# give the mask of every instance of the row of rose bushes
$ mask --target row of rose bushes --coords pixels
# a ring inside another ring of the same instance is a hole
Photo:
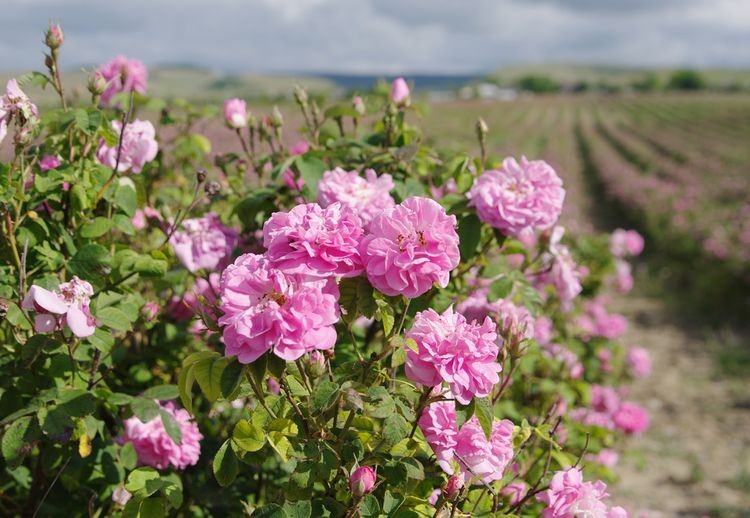
[[[256,119],[239,98],[225,102],[226,137],[236,139],[237,151],[216,156],[206,171],[211,143],[192,129],[201,112],[181,102],[161,105],[147,98],[147,70],[139,61],[119,57],[91,73],[89,107],[69,107],[57,65],[63,31],[53,24],[47,34],[47,70],[10,81],[0,103],[0,130],[15,148],[12,159],[0,165],[3,240],[0,287],[3,305],[0,396],[3,465],[1,510],[4,515],[195,516],[247,514],[280,517],[341,516],[627,516],[625,509],[608,504],[605,480],[614,478],[619,439],[648,428],[647,411],[626,399],[628,382],[650,374],[648,352],[617,342],[628,323],[607,310],[607,293],[632,288],[628,257],[640,254],[644,242],[636,232],[620,230],[609,236],[566,236],[557,222],[566,194],[559,176],[544,160],[486,159],[486,124],[477,123],[482,158],[427,148],[410,120],[410,85],[396,79],[389,94],[364,96],[323,109],[299,87],[294,94],[305,121],[298,143],[291,146],[279,111]],[[51,87],[60,94],[61,107],[42,114],[23,91],[24,81]],[[159,131],[146,116],[160,105]]]

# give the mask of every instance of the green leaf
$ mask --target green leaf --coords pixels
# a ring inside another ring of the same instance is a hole
[[[27,453],[31,451],[33,443],[41,437],[39,425],[36,417],[26,416],[20,418],[13,422],[3,435],[1,446],[3,456],[8,464],[12,467],[19,465]]]
[[[125,484],[125,487],[129,492],[134,493],[145,489],[148,482],[161,479],[159,473],[156,469],[148,467],[143,467],[135,470],[130,473]]]
[[[101,328],[97,328],[93,334],[87,338],[87,341],[98,350],[105,354],[110,352],[115,342],[114,337],[112,333]]]
[[[473,258],[477,254],[477,250],[481,237],[482,223],[475,214],[471,213],[462,217],[458,222],[459,250],[460,250],[461,260],[465,262]]]
[[[143,392],[143,397],[151,399],[161,400],[162,401],[175,399],[179,397],[179,390],[176,385],[168,384],[164,384],[152,387]]]
[[[221,394],[226,400],[231,400],[233,395],[237,391],[244,376],[244,365],[238,362],[236,357],[230,357],[229,362],[222,372],[220,380]]]
[[[262,429],[244,419],[237,422],[233,431],[233,439],[236,445],[241,449],[245,451],[252,452],[260,450],[265,445],[265,434]]]
[[[223,371],[232,358],[222,357],[217,354],[213,357],[204,359],[195,363],[192,369],[193,374],[201,389],[208,399],[212,402],[216,400],[221,394],[221,379]]]
[[[457,425],[459,428],[474,415],[475,407],[475,399],[472,399],[468,405],[464,405],[456,401],[456,417]]]
[[[111,262],[111,258],[107,249],[99,244],[91,243],[82,246],[71,259],[68,264],[68,268],[73,274],[78,276],[83,279],[90,279],[108,274],[110,269]]]
[[[124,469],[128,470],[132,470],[136,467],[137,463],[137,453],[132,442],[128,442],[121,447],[119,454],[120,461]]]
[[[131,329],[131,323],[125,313],[118,308],[110,306],[97,311],[96,318],[109,328],[119,331],[127,331]]]
[[[360,514],[363,518],[374,518],[380,515],[380,506],[378,501],[376,497],[371,494],[367,494],[362,500],[359,506],[359,510]]]
[[[191,365],[185,366],[179,371],[178,380],[178,386],[180,394],[180,398],[183,406],[191,415],[193,414],[192,407],[192,389],[194,381],[193,364],[189,364]]]
[[[328,167],[322,160],[312,156],[303,155],[296,158],[295,165],[305,183],[304,189],[309,191],[312,199],[317,199],[317,186]]]
[[[322,412],[335,402],[339,389],[339,385],[336,383],[325,379],[316,386],[313,392],[311,400],[311,406],[314,412],[318,413]]]
[[[498,279],[491,284],[488,295],[488,300],[491,302],[507,297],[511,292],[513,288],[513,281],[509,276],[505,276]]]
[[[146,423],[150,421],[159,415],[160,407],[156,402],[150,399],[140,397],[133,400],[130,405],[132,411],[141,422]]]
[[[113,216],[113,222],[116,227],[121,231],[127,235],[132,236],[136,234],[136,230],[132,223],[131,218],[123,214],[117,214]]]
[[[96,217],[93,221],[84,224],[81,228],[80,235],[85,238],[95,238],[104,235],[111,227],[112,223],[108,218],[102,217]]]
[[[480,398],[475,397],[473,401],[475,408],[474,415],[476,415],[488,440],[490,439],[492,433],[492,429],[494,421],[494,410],[492,404],[488,397]]]
[[[231,447],[231,440],[227,439],[222,445],[213,460],[213,473],[218,483],[223,487],[228,486],[237,476],[239,468],[237,457]]]
[[[133,268],[133,270],[143,277],[149,277],[156,278],[164,276],[166,274],[168,265],[167,261],[163,259],[153,257],[149,255],[139,255],[135,261]]]
[[[163,409],[160,409],[159,412],[160,417],[165,430],[169,436],[175,444],[180,445],[182,440],[182,432],[179,424],[176,420],[174,416],[170,413]]]
[[[135,189],[131,183],[123,182],[118,184],[115,191],[114,200],[116,205],[129,217],[133,217],[137,208],[137,198]]]
[[[166,510],[164,506],[164,502],[159,498],[147,498],[141,502],[138,514],[138,518],[162,518],[166,516]]]
[[[387,417],[384,422],[382,432],[386,445],[390,446],[394,445],[409,435],[410,429],[408,422],[399,414],[395,413]]]
[[[261,507],[255,509],[251,515],[250,514],[251,518],[288,518],[282,507],[277,504],[268,504]]]
[[[304,501],[290,502],[288,501],[284,503],[283,508],[284,513],[287,518],[311,518],[312,512],[312,505],[310,501]]]
[[[401,505],[405,499],[403,496],[396,494],[391,493],[390,491],[386,490],[383,500],[383,514],[390,515],[396,512]]]
[[[120,406],[129,404],[133,401],[133,397],[127,394],[121,393],[111,393],[107,398],[107,402],[113,405]]]

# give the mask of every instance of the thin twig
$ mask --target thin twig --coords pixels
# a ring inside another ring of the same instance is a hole
[[[129,107],[126,113],[124,114],[119,137],[115,165],[109,178],[103,187],[97,194],[93,204],[94,209],[98,203],[110,186],[117,175],[121,159],[125,131],[132,115],[134,100],[134,90],[130,90]]]
[[[40,501],[35,511],[32,516],[32,518],[36,518],[38,513],[45,501],[47,497],[62,473],[66,468],[72,458],[73,457],[68,457],[68,458],[58,472]]]

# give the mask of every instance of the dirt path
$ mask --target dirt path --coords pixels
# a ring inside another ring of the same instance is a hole
[[[633,511],[648,511],[649,518],[665,516],[750,516],[750,384],[721,375],[715,360],[715,348],[720,345],[671,321],[663,302],[651,297],[631,293],[613,301],[612,308],[626,315],[631,324],[624,338],[625,344],[640,344],[651,352],[653,363],[653,375],[633,385],[629,397],[647,406],[651,415],[651,427],[647,433],[630,441],[617,469],[621,479],[611,487],[612,499]],[[640,282],[647,282],[648,278],[642,276]]]

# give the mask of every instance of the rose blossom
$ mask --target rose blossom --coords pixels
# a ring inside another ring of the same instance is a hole
[[[488,288],[482,288],[471,293],[469,297],[457,305],[457,310],[465,316],[468,321],[482,321],[489,316],[498,326],[499,333],[505,338],[510,339],[511,336],[518,335],[523,339],[531,339],[535,333],[535,323],[533,318],[525,307],[516,305],[509,299],[499,299],[491,303],[487,300]]]
[[[548,490],[536,495],[536,499],[547,505],[542,514],[543,518],[572,518],[578,516],[584,516],[594,518],[607,518],[607,506],[601,500],[607,497],[606,484],[600,481],[584,483],[581,468],[567,468],[554,474]]]
[[[117,439],[120,444],[132,442],[137,454],[139,464],[160,469],[164,469],[171,465],[176,469],[184,469],[189,466],[197,464],[200,454],[200,442],[203,438],[196,423],[192,422],[189,414],[186,410],[176,408],[172,402],[161,403],[157,402],[159,406],[176,420],[182,435],[180,444],[175,443],[164,428],[161,416],[156,416],[145,424],[134,415],[124,422],[124,433]]]
[[[508,503],[512,506],[518,504],[525,496],[527,492],[527,487],[526,483],[522,481],[507,484],[499,493],[504,496],[509,497],[509,501]]]
[[[605,448],[601,450],[596,454],[589,454],[585,457],[587,459],[601,465],[605,467],[614,467],[618,463],[619,459],[619,455],[615,450]]]
[[[148,74],[146,67],[140,60],[134,59],[129,59],[122,55],[118,55],[111,61],[103,65],[98,69],[98,73],[107,81],[108,85],[101,98],[102,104],[106,106],[114,95],[121,92],[126,92],[135,91],[141,94],[145,94]]]
[[[299,274],[312,278],[327,278],[333,275],[351,277],[359,275],[363,268],[358,247],[363,231],[360,220],[357,215],[337,202],[323,209],[317,203],[300,204],[286,212],[275,212],[265,223],[263,229],[263,241],[267,251],[266,255],[276,268],[290,274]]]
[[[338,167],[333,170],[325,172],[322,179],[318,185],[318,202],[322,207],[326,207],[336,202],[340,202],[344,206],[356,213],[362,221],[363,226],[367,226],[372,219],[382,211],[393,207],[395,203],[389,192],[395,187],[392,178],[389,174],[384,174],[379,177],[373,169],[367,169],[364,173],[364,178],[355,170],[348,172]]]
[[[100,141],[96,156],[98,161],[109,168],[113,168],[117,165],[117,172],[124,172],[130,169],[134,173],[140,173],[147,162],[154,160],[158,152],[158,145],[155,139],[155,130],[151,122],[137,119],[126,125],[122,141],[122,147],[118,165],[117,158],[119,142],[112,147],[108,146],[103,137]],[[122,123],[117,120],[112,120],[111,125],[119,140],[122,129]]]
[[[644,245],[644,239],[637,231],[633,230],[616,229],[612,234],[610,238],[610,252],[617,257],[623,257],[627,255],[634,256],[638,256],[643,251]]]
[[[119,485],[113,490],[112,497],[112,501],[121,506],[125,506],[132,496],[132,494],[128,491],[127,491],[123,485]]]
[[[176,256],[187,269],[192,272],[202,269],[213,269],[221,267],[230,256],[238,241],[238,233],[234,230],[223,225],[217,214],[210,212],[200,218],[188,219],[183,221],[179,230],[175,231],[170,239],[170,243]]]
[[[442,489],[436,487],[427,499],[428,503],[434,507],[437,503],[442,493]]]
[[[634,281],[633,281],[631,265],[627,262],[619,259],[615,261],[615,285],[618,292],[623,293],[628,293],[633,287]]]
[[[62,162],[58,156],[52,155],[46,155],[39,161],[39,165],[41,172],[45,172],[50,170],[55,169],[60,166]]]
[[[627,330],[627,319],[621,315],[607,312],[605,305],[606,299],[600,296],[585,302],[583,306],[584,313],[578,316],[575,320],[575,324],[582,331],[582,336],[585,340],[589,340],[596,335],[610,339],[615,339],[621,336]]]
[[[19,87],[16,79],[11,79],[7,82],[5,95],[0,100],[0,144],[6,136],[8,125],[13,118],[16,118],[18,125],[23,126],[30,120],[38,118],[38,110],[35,104],[32,103],[29,98]]]
[[[465,478],[463,472],[461,472],[451,476],[446,484],[444,491],[445,498],[449,501],[455,500],[459,495],[464,486],[465,482]]]
[[[652,366],[649,352],[644,347],[634,346],[628,350],[626,357],[627,364],[635,377],[640,378],[648,377],[652,371]]]
[[[616,427],[628,434],[638,434],[643,432],[649,428],[649,415],[647,410],[639,405],[629,402],[624,402],[613,415],[613,421]]]
[[[225,314],[217,322],[224,327],[223,334],[227,357],[236,355],[241,363],[251,363],[271,348],[275,354],[284,360],[294,360],[315,349],[323,350],[332,348],[336,341],[336,332],[333,326],[339,319],[338,294],[335,285],[324,281],[305,282],[297,276],[289,275],[274,267],[267,257],[253,254],[246,254],[241,256],[223,272],[221,280],[221,308]]]
[[[289,149],[289,155],[294,156],[302,155],[308,152],[310,148],[309,143],[305,140],[301,140],[292,145]]]
[[[351,474],[349,481],[349,488],[355,498],[360,498],[371,491],[373,488],[377,479],[375,471],[370,466],[363,466],[355,469]]]
[[[64,321],[75,336],[82,338],[90,336],[94,333],[97,323],[89,310],[90,298],[94,293],[91,284],[74,276],[70,282],[60,284],[58,290],[54,292],[35,285],[31,286],[22,303],[22,309],[29,311],[35,311],[35,332],[51,332],[62,327]]]
[[[248,123],[248,118],[247,105],[245,101],[237,98],[224,100],[224,116],[227,126],[234,129],[239,129],[247,127]]]
[[[417,343],[417,351],[407,348],[406,373],[408,378],[425,386],[436,386],[444,381],[448,384],[455,398],[463,404],[468,404],[474,396],[483,397],[488,395],[499,380],[498,373],[502,368],[496,360],[499,350],[495,324],[487,317],[482,324],[474,321],[469,323],[463,315],[454,311],[452,306],[441,315],[431,309],[417,313],[412,327],[405,335]]]
[[[467,196],[470,200],[470,206],[474,206],[480,219],[507,235],[518,235],[552,227],[560,215],[565,195],[561,180],[553,168],[541,160],[529,161],[523,156],[519,164],[514,158],[506,158],[501,169],[486,171],[476,179]]]
[[[554,331],[554,325],[552,320],[548,317],[542,315],[536,318],[534,326],[534,336],[537,342],[541,345],[546,345],[551,342]]]
[[[405,79],[401,77],[394,79],[391,85],[390,96],[393,102],[399,105],[403,105],[407,103],[410,95],[410,90],[408,85]]]
[[[421,197],[411,197],[395,207],[385,210],[370,221],[369,232],[362,241],[360,247],[368,278],[374,287],[386,295],[403,295],[410,298],[415,298],[427,292],[435,282],[443,288],[448,285],[451,270],[457,267],[460,260],[455,216],[446,214],[445,209],[433,200]]]
[[[451,401],[441,401],[429,405],[423,412],[418,422],[420,428],[433,451],[441,468],[449,474],[453,474],[453,461],[457,463],[461,471],[468,479],[479,479],[474,483],[489,482],[501,479],[504,471],[513,456],[512,436],[513,424],[507,420],[493,422],[492,431],[489,442],[476,416],[472,416],[459,430],[456,424],[455,403]]]

